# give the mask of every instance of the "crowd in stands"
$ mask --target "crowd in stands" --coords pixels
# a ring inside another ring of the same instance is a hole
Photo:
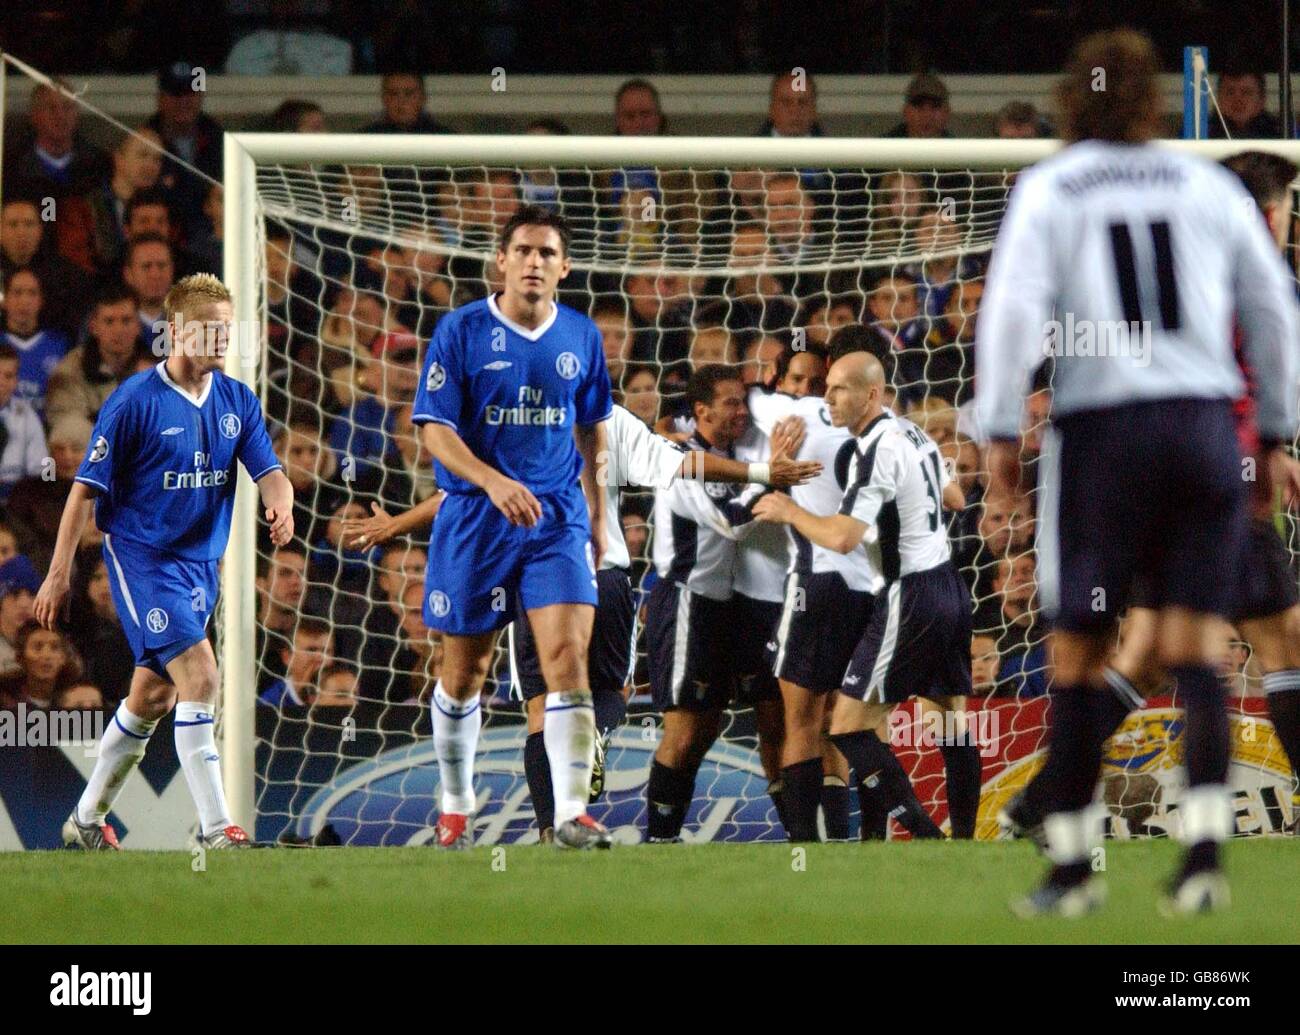
[[[561,300],[593,315],[619,400],[648,424],[670,428],[685,379],[701,363],[739,364],[751,385],[784,380],[798,352],[824,355],[837,336],[853,336],[887,363],[896,406],[935,437],[965,493],[967,507],[949,518],[955,553],[977,604],[973,657],[978,692],[1032,697],[1047,692],[1043,638],[1035,597],[1034,516],[984,504],[980,436],[971,412],[973,348],[987,250],[962,250],[982,183],[894,169],[836,178],[822,169],[723,173],[629,168],[595,175],[487,169],[403,180],[395,170],[351,166],[337,180],[362,211],[357,233],[269,222],[265,247],[266,409],[276,449],[296,492],[296,539],[275,550],[263,539],[257,565],[259,701],[280,710],[418,705],[428,695],[440,650],[419,619],[426,552],[418,534],[363,552],[346,544],[344,521],[407,509],[437,490],[410,420],[422,349],[442,314],[496,287],[489,255],[498,230],[524,202],[555,207],[574,221],[577,245],[596,261],[611,241],[624,257],[646,249],[690,258],[692,272],[612,270],[593,260],[564,283]],[[99,410],[121,381],[160,362],[161,301],[178,277],[197,271],[222,272],[221,127],[205,112],[192,67],[180,62],[158,74],[158,111],[106,155],[83,140],[77,105],[48,86],[35,90],[23,132],[7,147],[0,224],[3,332],[0,336],[0,706],[111,705],[125,694],[133,670],[93,523],[82,541],[71,603],[60,631],[46,632],[32,621],[32,602],[53,549],[58,520]],[[446,132],[426,111],[425,84],[417,74],[385,75],[373,133]],[[773,78],[764,136],[820,136],[814,79]],[[894,136],[946,137],[951,98],[941,78],[922,73],[907,88]],[[666,119],[652,83],[631,79],[614,97],[612,130],[623,135],[664,133]],[[396,241],[365,236],[366,211],[407,189],[434,200]],[[1265,131],[1261,82],[1246,74],[1222,79],[1219,100],[1233,124]],[[628,492],[622,519],[641,590],[648,586],[649,497]],[[1000,112],[996,132],[1009,139],[1051,132],[1033,105],[1014,102]],[[290,132],[329,129],[318,105],[291,98],[274,113],[274,126]],[[1044,375],[1027,408],[1024,447],[1035,452],[1051,407]],[[847,253],[891,259],[810,273],[790,269]],[[539,119],[528,132],[563,133],[564,125]]]

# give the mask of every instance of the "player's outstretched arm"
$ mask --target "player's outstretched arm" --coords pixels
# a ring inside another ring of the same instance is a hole
[[[754,483],[779,487],[788,487],[806,483],[822,472],[822,465],[815,461],[799,461],[776,457],[763,464],[750,464],[698,450],[689,452],[683,459],[678,476],[685,478],[695,477],[706,482]]]
[[[791,525],[807,539],[816,544],[840,553],[848,554],[861,543],[868,529],[865,523],[847,514],[824,516],[815,515],[796,504],[790,497],[780,493],[769,493],[756,503],[753,511],[755,518],[761,521]]]
[[[342,539],[344,547],[350,549],[366,549],[380,545],[394,538],[431,525],[446,495],[440,490],[413,507],[396,515],[389,515],[377,502],[371,501],[372,516],[367,518],[348,518],[342,522]]]
[[[452,427],[432,421],[423,425],[422,440],[427,450],[447,470],[484,490],[494,504],[513,524],[533,527],[541,518],[541,504],[527,487],[507,477],[475,456]]]
[[[94,491],[84,483],[74,480],[61,518],[54,551],[47,575],[35,599],[34,616],[47,630],[53,628],[60,609],[69,590],[72,565],[77,548],[87,524],[91,520],[94,501]]]
[[[292,484],[282,470],[277,469],[267,473],[258,481],[257,485],[265,511],[265,516],[270,526],[270,535],[273,545],[280,546],[287,544],[292,538],[294,529],[293,508],[293,491]]]
[[[604,421],[588,425],[576,425],[575,430],[575,441],[583,460],[581,480],[588,504],[592,531],[592,545],[595,565],[598,569],[606,549],[605,526],[606,495],[600,483],[598,462],[602,455],[608,456],[608,439],[606,425]]]

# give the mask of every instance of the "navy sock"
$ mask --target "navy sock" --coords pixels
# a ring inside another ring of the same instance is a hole
[[[849,821],[850,799],[848,786],[839,778],[834,776],[823,777],[820,802],[824,821],[827,841],[843,841],[849,839]]]
[[[1049,753],[1044,768],[1049,771],[1045,776],[1048,798],[1046,812],[1080,812],[1091,803],[1099,776],[1101,761],[1100,747],[1104,740],[1099,703],[1104,692],[1077,685],[1060,687],[1053,695],[1051,705],[1051,724]]]
[[[622,725],[627,713],[627,704],[620,690],[599,689],[592,692],[596,728],[599,735],[605,735]]]
[[[788,823],[785,825],[790,842],[814,842],[819,840],[816,818],[821,793],[823,772],[821,756],[817,756],[783,768],[782,773],[783,795]]]
[[[693,796],[695,771],[671,768],[655,760],[652,766],[647,788],[647,834],[649,838],[669,840],[679,836],[688,808]]]
[[[554,800],[549,763],[546,752],[543,733],[539,731],[528,735],[525,743],[524,756],[525,773],[535,814],[539,832],[554,826]]]
[[[916,838],[941,838],[942,834],[916,797],[909,778],[890,749],[871,731],[858,731],[850,733],[832,735],[831,739],[853,768],[858,785],[863,821],[864,839],[873,839],[878,833],[882,839],[888,818],[892,815]]]
[[[974,744],[957,744],[953,745],[941,745],[941,753],[944,761],[949,812],[952,835],[953,839],[974,839],[980,795],[982,768],[978,747]]]
[[[786,823],[783,788],[780,779],[769,782],[767,789],[767,793],[775,806],[777,813],[778,819],[784,830]]]
[[[1189,788],[1204,784],[1226,784],[1230,757],[1230,736],[1226,705],[1226,692],[1222,682],[1208,665],[1186,665],[1170,668],[1169,673],[1177,682],[1177,694],[1185,712],[1184,756]]]
[[[1288,671],[1266,674],[1264,678],[1269,714],[1278,737],[1286,753],[1292,769],[1294,787],[1297,773],[1300,769],[1300,671]]]

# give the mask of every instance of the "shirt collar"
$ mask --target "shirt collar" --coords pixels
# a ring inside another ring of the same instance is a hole
[[[209,396],[215,379],[214,374],[210,372],[206,375],[206,379],[203,389],[197,399],[172,379],[165,367],[166,359],[163,359],[155,368],[165,384],[174,390],[197,408],[202,408]]]
[[[534,329],[528,329],[510,319],[503,314],[496,303],[496,294],[490,294],[487,298],[487,306],[494,317],[517,334],[531,341],[537,341],[548,331],[555,321],[558,315],[558,306],[553,300],[551,314]]]

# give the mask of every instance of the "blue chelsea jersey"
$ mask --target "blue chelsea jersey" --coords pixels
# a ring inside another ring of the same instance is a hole
[[[438,323],[425,357],[422,378],[415,398],[412,419],[415,424],[437,422],[453,428],[475,456],[538,495],[569,491],[577,485],[582,463],[573,436],[574,424],[589,425],[605,421],[612,412],[612,394],[598,327],[582,313],[557,303],[550,318],[531,331],[505,318],[491,296],[456,309]],[[473,493],[481,490],[435,463],[438,485],[451,493]]]
[[[236,462],[241,462],[255,481],[281,466],[274,453],[257,398],[245,384],[216,370],[200,398],[195,398],[176,385],[161,362],[154,369],[133,375],[114,391],[99,413],[87,454],[75,478],[99,491],[95,519],[100,530],[189,560],[208,561],[219,559],[227,546],[236,485]]]

